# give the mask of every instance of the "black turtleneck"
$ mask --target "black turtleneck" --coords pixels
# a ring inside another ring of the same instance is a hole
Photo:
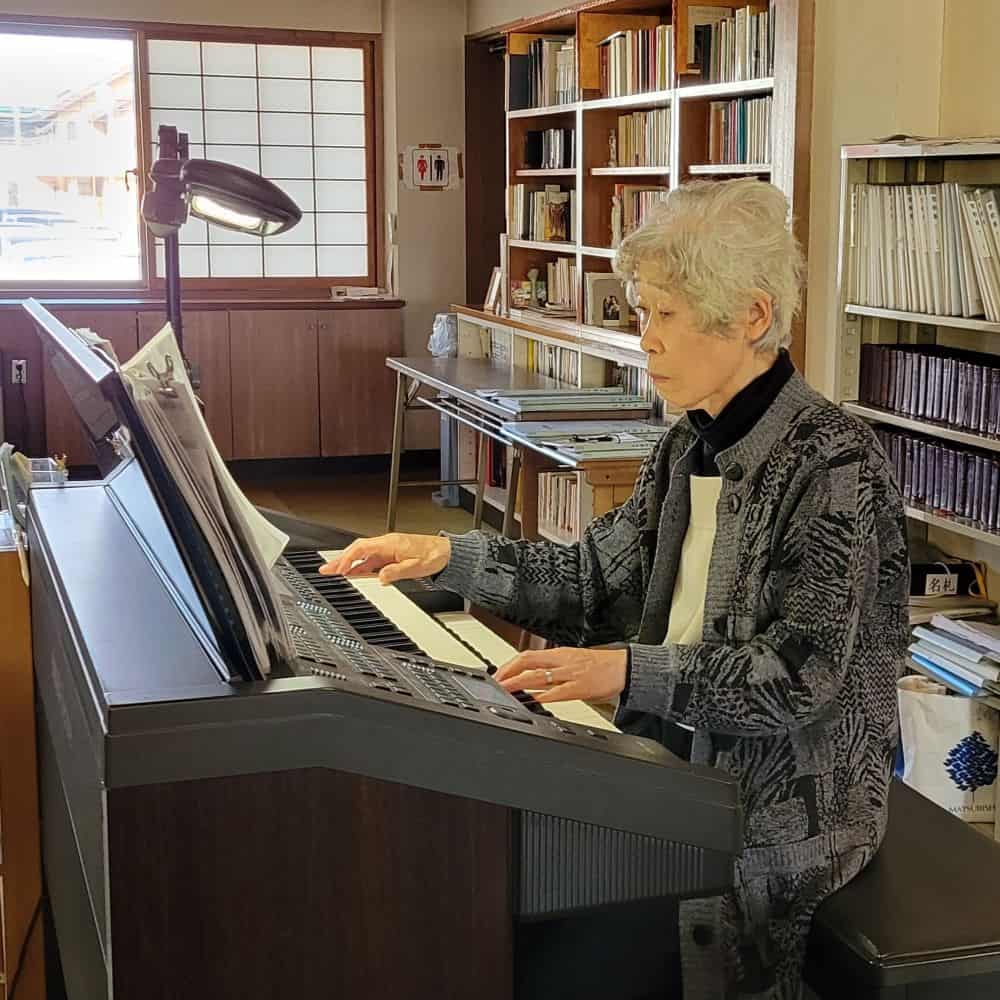
[[[715,476],[721,471],[716,467],[715,456],[736,443],[751,429],[770,406],[794,372],[794,367],[787,350],[781,349],[775,362],[769,369],[740,390],[714,419],[704,410],[687,411],[688,420],[700,440],[696,475]]]

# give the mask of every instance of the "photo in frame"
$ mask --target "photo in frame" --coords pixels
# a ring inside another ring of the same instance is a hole
[[[623,282],[611,273],[586,273],[584,277],[585,281],[585,321],[588,325],[609,328],[627,328],[632,325],[630,311]]]

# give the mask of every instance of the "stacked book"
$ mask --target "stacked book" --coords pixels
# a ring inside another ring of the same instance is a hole
[[[580,531],[579,481],[575,472],[556,472],[538,475],[538,515],[540,528],[568,542],[577,541]]]
[[[773,76],[775,18],[772,0],[767,11],[758,12],[749,6],[741,9],[712,6],[691,6],[688,15],[693,34],[693,63],[700,67],[703,80],[707,82],[728,82],[758,79]]]
[[[557,185],[546,185],[543,190],[532,190],[522,183],[510,186],[510,201],[509,212],[510,234],[513,238],[552,242],[571,242],[574,237],[572,223],[575,213],[575,190],[563,190]]]
[[[940,614],[932,618],[930,625],[919,626],[913,629],[913,642],[909,648],[910,655],[916,663],[954,689],[971,696],[1000,695],[1000,626],[976,621],[956,620]]]
[[[510,88],[509,105],[512,110],[555,105],[575,102],[577,95],[575,41],[574,37],[550,36],[533,39],[529,44],[527,55],[511,55],[509,59]]]
[[[990,436],[1000,435],[1000,358],[992,355],[933,345],[893,345],[863,344],[861,351],[859,395],[861,402],[916,419],[931,421],[957,429]]]
[[[577,268],[575,262],[565,256],[547,264],[547,300],[546,305],[550,311],[557,310],[564,312],[572,316],[576,316],[578,299],[577,276]]]
[[[550,128],[543,130],[531,130],[526,133],[524,147],[524,164],[527,169],[554,169],[571,168],[575,166],[575,130],[571,128]]]
[[[754,98],[739,98],[727,101],[714,101],[710,103],[709,124],[709,164],[769,164],[771,156],[771,128],[772,96]]]
[[[849,251],[848,260],[847,293],[850,302],[881,308],[963,317],[982,316],[1000,323],[1000,191],[994,188],[945,183],[916,185],[880,185],[858,184],[851,186],[848,228]]]
[[[929,511],[957,519],[985,531],[997,531],[1000,521],[1000,458],[997,454],[958,446],[932,438],[878,427],[875,431],[894,468],[897,482],[907,503],[923,507]]]
[[[619,166],[640,166],[661,167],[669,165],[670,145],[671,109],[667,107],[646,111],[639,111],[618,117],[617,157]]]
[[[616,32],[598,43],[601,96],[616,97],[640,93],[665,90],[671,87],[673,78],[673,30],[671,25],[659,25],[654,28],[648,28]]]
[[[546,420],[577,413],[587,414],[588,419],[623,419],[629,416],[647,418],[649,408],[641,397],[625,394],[619,386],[609,387],[515,390],[479,389],[475,393],[516,417],[523,419]]]
[[[665,201],[669,192],[665,187],[622,184],[616,184],[612,195],[611,218],[611,246],[616,249],[625,237],[644,223],[657,206]]]

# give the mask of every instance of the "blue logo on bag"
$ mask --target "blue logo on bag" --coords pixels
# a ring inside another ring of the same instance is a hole
[[[955,784],[960,790],[974,792],[979,788],[990,785],[996,780],[998,772],[998,756],[978,730],[962,740],[952,749],[944,761],[945,767]]]

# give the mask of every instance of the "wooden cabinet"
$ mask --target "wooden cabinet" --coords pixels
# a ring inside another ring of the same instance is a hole
[[[402,310],[355,310],[323,313],[319,320],[319,380],[322,453],[323,457],[380,454],[390,451],[392,442],[395,376],[385,365],[386,357],[403,355]]]
[[[17,1000],[45,1000],[45,982],[42,921],[39,914],[42,893],[33,673],[30,627],[29,591],[22,581],[18,554],[4,542],[8,535],[0,530],[0,919],[6,946],[0,950],[0,998],[6,997],[10,982],[17,978]]]
[[[43,367],[41,346],[33,322],[20,310],[2,310],[0,315],[0,397],[3,406],[0,415],[0,438],[10,442],[25,454],[41,458],[45,452],[45,431],[43,419]],[[14,385],[11,380],[11,361],[22,360],[27,361],[27,384]]]
[[[232,310],[230,316],[233,426],[233,458],[238,459],[314,457],[320,455],[320,433],[317,329],[321,313],[313,310]]]
[[[49,455],[66,455],[70,465],[94,465],[95,456],[74,409],[62,385],[46,363],[43,382],[45,422],[46,450]],[[60,311],[55,315],[70,328],[88,328],[111,342],[120,361],[128,360],[136,351],[138,344],[138,313],[130,310],[74,310]]]
[[[184,313],[184,348],[186,357],[199,381],[198,395],[203,402],[206,422],[222,457],[227,460],[233,458],[233,422],[229,313],[223,310]],[[166,319],[159,313],[142,313],[139,317],[139,345],[143,345],[162,329]]]

